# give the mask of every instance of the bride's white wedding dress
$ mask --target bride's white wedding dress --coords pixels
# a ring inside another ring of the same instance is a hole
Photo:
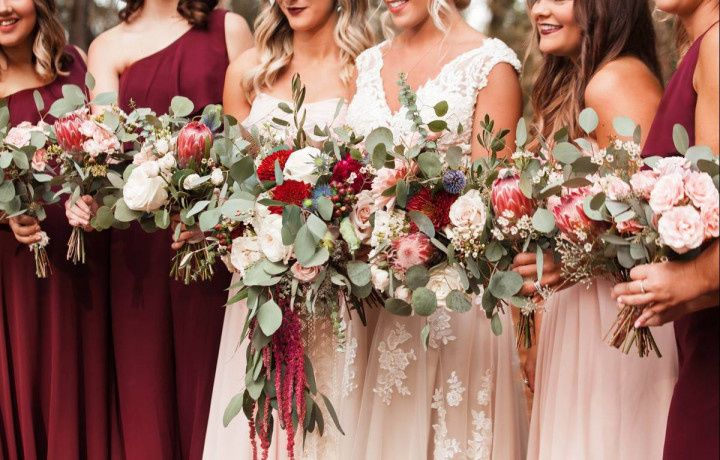
[[[306,350],[313,363],[318,390],[331,400],[338,414],[345,437],[336,429],[329,415],[325,412],[325,433],[321,438],[316,430],[307,436],[303,446],[301,434],[296,438],[295,457],[300,459],[327,460],[345,458],[344,454],[351,449],[359,411],[363,372],[366,364],[368,345],[368,330],[354,313],[350,319],[345,311],[346,341],[343,347],[339,347],[329,323],[325,321],[317,321],[313,324]],[[241,301],[227,307],[225,315],[215,377],[203,458],[207,460],[243,460],[252,458],[248,421],[241,411],[227,427],[222,426],[224,411],[233,396],[244,391],[244,383],[247,341],[240,343],[240,338],[247,312],[245,302]],[[292,117],[278,108],[279,99],[264,93],[259,93],[253,102],[250,115],[242,124],[249,129],[256,127],[266,134],[270,128],[272,118],[279,118],[292,123]],[[311,138],[314,126],[339,126],[344,124],[347,105],[343,106],[335,118],[340,98],[303,104],[307,114],[305,127]],[[269,455],[270,459],[287,459],[286,436],[276,423]],[[283,131],[274,133],[286,140],[289,136]],[[239,281],[239,274],[233,276],[233,285]],[[325,404],[318,402],[323,409]]]
[[[401,317],[382,310],[373,336],[362,395],[362,405],[353,449],[346,452],[345,458],[381,460],[456,459],[487,459],[508,460],[524,458],[527,444],[527,412],[510,314],[502,315],[504,333],[497,338],[491,331],[490,323],[481,307],[466,313],[457,313],[439,309],[427,319],[431,327],[428,351],[423,349],[420,333],[427,320],[417,316]],[[478,93],[486,87],[490,71],[499,63],[509,63],[519,71],[520,64],[514,52],[498,39],[485,39],[480,47],[459,55],[443,67],[437,75],[417,90],[417,105],[425,122],[435,119],[433,105],[444,100],[448,102],[450,111],[442,118],[448,122],[450,133],[439,140],[440,150],[455,144],[470,154],[472,123]],[[357,59],[357,92],[348,109],[347,122],[359,134],[366,135],[376,127],[388,127],[398,139],[412,138],[411,126],[404,108],[393,114],[388,105],[382,81],[383,51],[387,42],[365,51]],[[464,129],[458,133],[457,125],[461,123]]]

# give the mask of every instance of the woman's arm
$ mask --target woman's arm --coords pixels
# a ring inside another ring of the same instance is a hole
[[[101,93],[108,92],[113,92],[117,93],[119,90],[119,76],[122,70],[119,57],[116,51],[117,43],[122,43],[117,36],[119,33],[116,27],[107,31],[99,35],[91,44],[88,51],[88,72],[93,75],[95,82],[95,86],[91,93],[93,97]]]
[[[251,105],[241,85],[242,79],[249,66],[256,66],[256,51],[252,48],[242,53],[238,58],[231,62],[227,70],[225,80],[223,96],[223,105],[225,113],[232,116],[240,122],[244,121],[250,113]]]
[[[705,36],[701,44],[699,57],[694,76],[694,84],[698,95],[695,120],[695,145],[709,146],[716,155],[720,152],[720,131],[718,127],[720,123],[720,60],[718,56],[719,48],[718,25],[715,25]]]

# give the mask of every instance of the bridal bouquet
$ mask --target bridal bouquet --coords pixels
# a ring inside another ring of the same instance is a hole
[[[287,433],[288,456],[293,458],[295,432],[300,429],[304,434],[318,428],[322,434],[324,423],[318,400],[322,399],[337,428],[342,431],[331,401],[316,388],[312,364],[305,353],[306,325],[312,317],[330,321],[339,341],[343,341],[341,320],[343,312],[354,310],[363,318],[363,300],[369,297],[372,291],[370,266],[361,260],[361,234],[370,224],[355,225],[359,218],[353,215],[354,205],[369,184],[368,170],[355,145],[360,141],[345,129],[316,128],[315,134],[325,137],[312,146],[303,128],[304,114],[301,110],[305,92],[297,76],[293,81],[293,109],[282,103],[281,108],[293,116],[296,133],[291,142],[268,149],[268,145],[252,141],[255,146],[262,145],[255,161],[250,157],[243,158],[229,171],[234,183],[226,207],[221,219],[237,223],[234,230],[241,235],[233,239],[228,257],[231,267],[243,276],[235,287],[237,293],[228,303],[246,299],[248,313],[242,337],[249,337],[248,356],[244,391],[233,398],[225,412],[226,426],[242,409],[249,420],[254,451],[257,436],[262,450],[267,451],[273,430],[273,409],[277,410],[280,425]],[[228,229],[223,223],[219,224],[223,242],[228,240]]]
[[[47,145],[47,126],[41,123],[38,127],[26,122],[9,129],[9,112],[7,107],[0,107],[0,215],[12,217],[24,214],[34,217],[41,221],[45,219],[46,215],[44,207],[57,201],[51,189],[52,171]],[[45,232],[41,232],[41,241],[31,244],[30,249],[34,255],[37,278],[45,278],[52,273],[52,268],[49,264],[46,247],[49,243],[49,238]]]
[[[126,115],[116,106],[114,93],[102,93],[92,101],[88,101],[85,93],[79,87],[66,84],[63,88],[63,97],[55,101],[49,112],[57,118],[50,132],[51,145],[50,149],[58,154],[60,165],[58,177],[54,179],[53,184],[60,185],[61,189],[57,194],[69,194],[72,204],[83,195],[91,195],[96,202],[103,204],[106,198],[112,203],[111,197],[117,194],[117,186],[120,180],[120,164],[127,158],[123,151],[122,143],[133,140],[135,136],[127,131],[125,125]],[[84,230],[80,227],[74,227],[68,242],[67,259],[74,263],[85,262]],[[104,204],[98,210],[90,223],[95,230],[102,230],[112,227],[114,220],[110,208]],[[92,77],[88,75],[85,82],[90,90],[93,86]],[[91,106],[104,107],[99,113],[91,113]]]
[[[611,274],[623,282],[628,279],[630,269],[639,264],[654,263],[670,259],[693,257],[705,243],[718,237],[718,174],[720,170],[717,159],[709,149],[699,146],[689,147],[687,132],[679,125],[675,126],[673,136],[676,146],[682,157],[640,159],[639,130],[631,120],[618,118],[613,125],[620,136],[635,136],[633,141],[615,141],[606,149],[594,149],[590,160],[594,166],[587,177],[591,184],[563,194],[558,198],[553,209],[562,236],[558,239],[558,248],[565,265],[566,276],[575,281],[582,281],[599,274]],[[634,329],[633,325],[643,309],[624,305],[608,335],[609,344],[628,353],[635,344],[640,356],[647,356],[652,351],[661,355],[648,327]],[[575,162],[567,162],[575,169]]]

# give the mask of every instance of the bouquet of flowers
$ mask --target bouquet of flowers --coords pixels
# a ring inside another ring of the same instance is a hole
[[[575,170],[584,169],[589,185],[565,193],[557,199],[553,209],[561,235],[557,244],[568,277],[575,281],[582,281],[598,275],[610,274],[623,281],[628,280],[630,269],[639,264],[662,262],[671,258],[692,257],[709,241],[718,237],[718,162],[709,149],[699,146],[689,147],[687,133],[681,125],[675,125],[673,136],[676,147],[683,157],[640,159],[640,129],[629,119],[619,118],[614,121],[615,130],[620,136],[635,137],[632,141],[615,141],[606,149],[594,149],[589,160],[594,167],[586,168],[575,166],[578,159],[564,162]],[[610,344],[626,353],[635,345],[640,356],[647,356],[652,351],[661,355],[648,327],[634,328],[633,324],[643,309],[624,305],[607,337]],[[594,130],[596,115],[587,108],[581,118],[588,133]]]
[[[295,431],[323,430],[323,419],[317,399],[321,398],[338,429],[342,431],[332,405],[328,398],[317,391],[311,362],[305,354],[303,337],[308,333],[306,326],[313,317],[331,322],[338,341],[344,341],[341,322],[342,312],[355,310],[363,319],[363,303],[372,293],[370,266],[362,260],[360,229],[354,224],[353,208],[359,195],[369,184],[367,169],[356,146],[360,140],[345,129],[315,128],[315,135],[325,136],[318,147],[309,144],[307,133],[303,130],[304,114],[301,110],[305,92],[298,77],[293,78],[293,108],[281,103],[281,108],[293,116],[296,132],[291,144],[270,146],[260,141],[252,143],[261,146],[257,160],[246,155],[231,167],[230,174],[233,181],[228,200],[223,207],[218,239],[227,242],[230,236],[234,236],[227,258],[231,267],[243,276],[230,303],[245,299],[249,311],[243,333],[249,340],[245,390],[233,398],[226,410],[224,423],[228,423],[243,409],[250,422],[253,447],[257,436],[264,451],[268,448],[273,428],[272,409],[277,409],[280,425],[287,432],[288,456],[293,457]],[[236,224],[230,230],[226,224],[229,220]]]
[[[534,314],[538,302],[548,299],[554,290],[538,285],[543,275],[543,264],[544,252],[553,248],[555,228],[554,216],[547,208],[547,200],[564,181],[563,175],[549,159],[544,148],[536,154],[526,149],[528,136],[525,123],[522,118],[518,124],[516,134],[516,149],[511,158],[499,164],[486,163],[485,169],[499,171],[490,188],[490,240],[485,243],[482,263],[488,266],[491,274],[488,279],[488,289],[484,302],[489,307],[494,304],[508,303],[521,309],[517,329],[517,344],[530,348],[534,334]],[[508,269],[516,255],[529,250],[537,254],[537,294],[527,297],[519,295],[523,282],[522,277]],[[504,132],[493,135],[493,122],[486,117],[478,140],[488,151],[495,152],[504,147]]]
[[[51,144],[49,148],[58,155],[60,161],[58,177],[53,180],[53,184],[58,184],[62,187],[58,194],[68,193],[72,204],[86,194],[92,196],[95,201],[102,204],[114,202],[120,180],[120,165],[127,157],[123,151],[123,142],[133,141],[136,137],[126,129],[125,120],[126,116],[117,106],[115,93],[102,93],[89,102],[85,93],[79,87],[66,84],[63,88],[63,97],[55,101],[49,112],[57,117],[50,134]],[[84,229],[74,226],[68,244],[67,259],[75,263],[85,263]],[[109,206],[103,205],[97,211],[90,224],[96,230],[108,229],[113,225],[114,220]],[[95,85],[89,73],[86,78],[86,85],[90,90]],[[90,106],[103,107],[98,113],[91,113]]]
[[[41,221],[45,219],[46,215],[44,207],[57,201],[51,189],[52,171],[49,160],[50,155],[46,147],[48,142],[46,124],[35,125],[25,122],[9,129],[9,110],[4,105],[0,109],[0,215],[8,218],[24,214],[34,217]],[[45,232],[41,232],[41,240],[29,246],[34,255],[37,278],[46,278],[52,271],[45,248],[49,243],[49,237]],[[42,100],[38,94],[34,99]]]

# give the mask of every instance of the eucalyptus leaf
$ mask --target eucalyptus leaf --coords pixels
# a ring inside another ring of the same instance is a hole
[[[371,276],[370,265],[364,262],[358,261],[349,261],[346,266],[348,277],[352,283],[358,286],[363,286],[369,284],[371,280]]]
[[[445,116],[447,114],[449,107],[447,101],[439,101],[433,108],[436,116],[441,117]]]
[[[467,296],[464,292],[457,290],[452,290],[448,295],[446,299],[446,304],[448,309],[458,312],[466,312],[471,309],[472,305]]]
[[[495,297],[499,299],[508,299],[518,293],[521,289],[524,281],[521,275],[513,271],[498,271],[491,276],[488,286],[488,289],[492,294]]]
[[[275,301],[269,300],[258,308],[257,318],[260,328],[265,335],[269,337],[273,335],[280,327],[282,320],[282,311]]]
[[[424,287],[416,288],[412,295],[412,306],[415,313],[420,316],[429,316],[437,310],[437,298],[434,292]]]
[[[320,241],[324,237],[328,230],[327,224],[314,214],[310,214],[307,220],[306,225],[311,234],[315,237],[316,241]]]
[[[633,120],[627,117],[621,116],[613,119],[613,127],[617,134],[624,137],[632,137],[635,131],[637,125]]]
[[[410,218],[416,225],[421,232],[425,233],[428,237],[433,238],[435,235],[435,231],[434,226],[431,220],[424,214],[418,211],[411,211],[407,213]]]
[[[186,97],[182,96],[174,96],[171,101],[170,110],[173,116],[178,117],[185,117],[191,114],[194,109],[194,105],[191,100]]]
[[[318,211],[321,217],[326,221],[330,221],[332,218],[334,209],[334,205],[330,199],[326,197],[320,197],[317,202]]]
[[[429,178],[433,178],[439,176],[442,170],[442,165],[437,153],[428,151],[420,154],[417,159],[418,164],[425,177]]]
[[[572,164],[582,156],[582,153],[573,145],[568,142],[559,142],[554,148],[552,153],[554,158],[558,161],[564,164]]]
[[[516,128],[516,144],[519,148],[523,148],[527,141],[528,134],[525,120],[521,117],[518,121]]]
[[[675,147],[680,154],[685,155],[689,148],[689,136],[687,131],[683,125],[679,124],[675,124],[673,128],[672,136]]]
[[[599,123],[599,118],[596,111],[588,107],[581,111],[578,119],[580,127],[585,133],[590,134],[596,129]]]
[[[406,302],[399,299],[394,298],[390,298],[385,301],[385,309],[391,313],[400,316],[410,316],[412,313],[412,307]]]
[[[234,418],[239,414],[243,407],[243,393],[238,393],[231,399],[223,414],[223,424],[226,428]]]
[[[433,132],[435,133],[439,133],[447,129],[448,126],[446,121],[442,120],[434,120],[429,123],[428,124],[428,129]]]
[[[416,265],[407,269],[405,283],[407,287],[413,290],[422,287],[426,286],[429,280],[429,275],[428,271],[426,267],[422,265]]]
[[[537,231],[541,233],[550,233],[554,230],[555,226],[555,219],[553,213],[546,209],[542,208],[538,208],[533,216],[532,221],[533,228]]]
[[[491,319],[491,329],[494,334],[494,335],[499,336],[502,334],[503,330],[502,322],[498,313],[494,313]]]
[[[308,228],[307,225],[303,225],[297,233],[295,240],[295,251],[297,259],[302,265],[311,261],[317,250],[317,241]]]

